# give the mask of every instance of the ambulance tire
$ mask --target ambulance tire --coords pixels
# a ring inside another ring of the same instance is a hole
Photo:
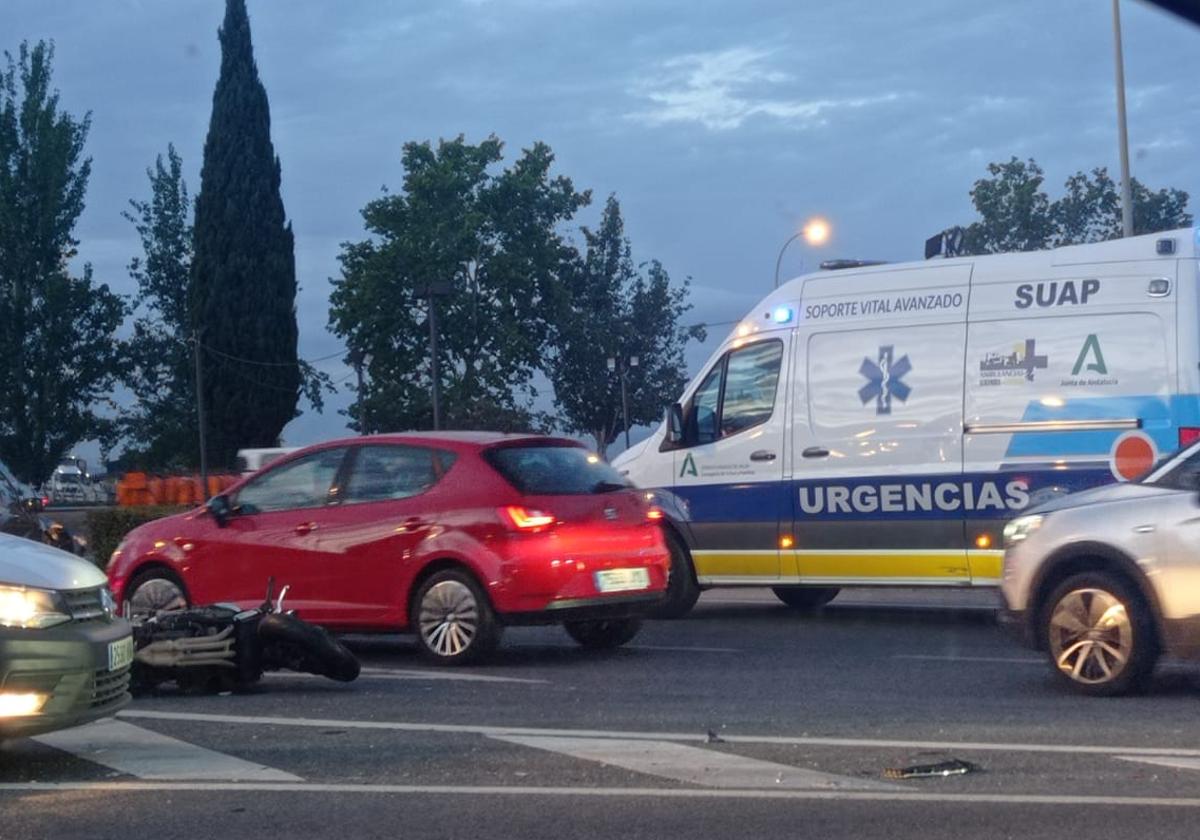
[[[841,590],[837,587],[783,586],[771,588],[775,595],[786,605],[796,610],[814,610],[824,606],[833,600]]]
[[[671,563],[668,578],[668,584],[664,600],[650,613],[650,617],[660,619],[673,619],[682,618],[692,609],[699,597],[701,591],[696,579],[694,568],[688,552],[679,539],[670,529],[664,529],[664,539],[669,550]]]

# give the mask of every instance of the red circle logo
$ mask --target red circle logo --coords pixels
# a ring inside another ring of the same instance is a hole
[[[1129,432],[1119,437],[1113,445],[1110,455],[1110,468],[1115,478],[1120,481],[1130,481],[1148,472],[1157,460],[1157,451],[1152,439],[1143,432]]]

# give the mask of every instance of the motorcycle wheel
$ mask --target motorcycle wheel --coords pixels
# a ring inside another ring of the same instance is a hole
[[[258,628],[259,638],[263,645],[263,669],[278,667],[324,676],[337,681],[348,682],[355,680],[360,673],[360,665],[355,655],[322,628],[285,614],[273,613],[263,617]]]

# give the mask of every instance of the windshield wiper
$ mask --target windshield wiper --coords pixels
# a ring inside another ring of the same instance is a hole
[[[593,485],[592,492],[597,493],[606,493],[626,489],[628,485],[627,484],[615,482],[607,480],[602,480]]]

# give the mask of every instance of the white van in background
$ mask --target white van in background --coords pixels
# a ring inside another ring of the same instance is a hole
[[[1001,573],[1003,524],[1015,514],[1050,497],[1107,482],[1134,478],[1163,455],[1200,436],[1200,298],[1196,231],[1182,230],[1048,251],[896,264],[859,265],[797,277],[767,296],[730,334],[650,438],[615,459],[614,465],[639,486],[657,491],[680,574],[673,575],[665,616],[686,613],[703,587],[769,584],[786,604],[812,607],[828,601],[845,585],[996,586]]]
[[[236,471],[242,475],[248,475],[255,472],[283,456],[292,452],[296,451],[297,447],[275,447],[271,448],[251,448],[238,450],[236,458]]]

